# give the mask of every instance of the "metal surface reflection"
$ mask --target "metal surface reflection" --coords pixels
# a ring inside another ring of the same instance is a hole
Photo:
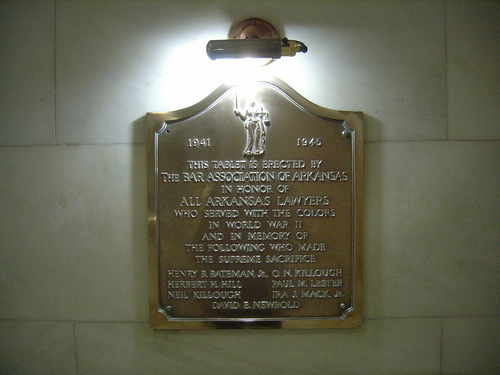
[[[256,326],[289,328],[348,327],[360,325],[361,319],[362,113],[329,110],[310,103],[282,82],[273,77],[240,84],[222,86],[200,103],[180,111],[148,114],[148,207],[151,219],[149,227],[151,325],[155,328],[247,328]]]

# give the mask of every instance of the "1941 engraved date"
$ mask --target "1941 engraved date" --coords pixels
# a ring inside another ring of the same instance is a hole
[[[187,142],[188,147],[210,147],[211,145],[210,138],[189,138],[188,137]]]

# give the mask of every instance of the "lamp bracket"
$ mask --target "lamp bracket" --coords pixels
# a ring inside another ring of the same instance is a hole
[[[249,39],[272,38],[280,38],[278,33],[272,24],[262,19],[258,18],[249,18],[242,21],[236,25],[230,30],[229,37],[231,39]]]

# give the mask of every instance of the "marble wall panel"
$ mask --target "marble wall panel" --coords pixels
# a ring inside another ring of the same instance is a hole
[[[492,316],[478,316],[468,317],[444,318],[443,326],[442,361],[442,375],[455,374],[495,374],[500,373],[500,315],[494,315]]]
[[[500,308],[500,277],[498,271],[500,264],[499,242],[500,234],[500,192],[498,188],[500,180],[500,145],[496,142],[384,142],[367,144],[365,155],[365,243],[364,247],[365,289],[365,311],[368,317],[405,317],[481,314],[495,314]]]
[[[147,276],[144,153],[143,146],[102,146],[28,147],[2,150],[2,216],[9,218],[1,223],[2,244],[0,281],[3,285],[1,317],[13,319],[65,319],[134,320],[147,318]],[[474,306],[481,306],[482,312],[493,313],[500,305],[497,292],[500,282],[496,271],[500,262],[497,249],[499,200],[498,188],[499,174],[497,163],[500,150],[495,142],[390,142],[368,144],[366,148],[365,297],[367,317],[388,317],[429,316],[474,313]],[[37,310],[27,308],[35,303]]]
[[[0,218],[0,318],[9,319],[118,320],[146,320],[148,300],[147,273],[147,239],[145,153],[143,145],[68,146],[0,148]]]
[[[498,1],[333,1],[329,0],[293,1],[194,0],[142,1],[46,1],[0,1],[0,256],[0,373],[133,374],[183,373],[188,374],[235,373],[438,374],[496,373],[500,371],[498,355],[500,296],[499,256],[500,182],[499,22],[500,8]],[[364,324],[360,329],[303,331],[241,331],[155,332],[148,327],[148,299],[145,156],[145,140],[144,113],[186,107],[204,98],[223,81],[251,72],[237,63],[211,62],[204,53],[207,40],[225,38],[231,25],[244,18],[257,16],[271,21],[282,35],[307,43],[310,52],[275,62],[257,71],[279,77],[312,102],[331,108],[365,112],[365,167]]]
[[[298,36],[311,44],[307,56],[292,59],[293,69],[280,74],[279,68],[270,68],[309,99],[324,107],[364,112],[365,140],[370,141],[403,140],[440,140],[446,138],[446,72],[444,3],[432,1],[380,1],[376,2],[356,1],[328,1],[301,10],[301,19],[297,21],[297,14],[289,14]]]
[[[430,1],[409,2],[311,1],[305,8],[303,2],[291,1],[284,7],[281,1],[183,1],[153,2],[122,1],[119,8],[109,2],[64,1],[57,4],[57,143],[75,143],[79,144],[144,142],[143,115],[147,112],[186,107],[199,101],[223,82],[256,70],[282,79],[311,101],[328,108],[364,111],[366,116],[366,140],[441,139],[446,138],[446,91],[444,21],[444,4]],[[205,54],[205,46],[209,39],[225,39],[232,24],[246,16],[263,17],[274,23],[283,35],[309,44],[309,52],[292,58],[283,58],[263,68],[251,69],[236,62],[210,61]]]
[[[55,118],[54,103],[54,1],[1,1],[0,7],[0,145],[41,145],[54,144]]]
[[[210,61],[205,55],[206,32],[215,28],[213,20],[220,17],[213,14],[219,8],[216,2],[213,7],[200,1],[149,1],[145,2],[131,1],[122,1],[118,7],[116,3],[104,1],[65,1],[57,3],[57,112],[58,118],[57,143],[91,144],[145,142],[144,116],[146,112],[164,111],[168,102],[165,98],[166,92],[172,90],[171,77],[179,77],[175,84],[181,86],[188,75],[197,74],[197,67],[190,63],[193,54],[190,48],[194,44],[199,51],[195,56]],[[198,98],[193,87],[187,95],[201,99],[217,87],[213,85]],[[172,65],[172,61],[177,61],[179,65]],[[179,41],[186,41],[186,47]]]
[[[137,374],[181,373],[186,374],[216,374],[227,373],[250,374],[323,374],[327,373],[344,374],[413,374],[418,373],[439,374],[440,319],[408,319],[367,321],[362,329],[340,330],[270,331],[266,330],[234,331],[227,330],[190,332],[186,331],[154,331],[145,324],[123,323],[76,323],[76,341],[78,348],[78,365],[81,372],[87,374]]]
[[[500,140],[500,1],[449,1],[447,5],[447,37],[448,73],[449,138],[463,140]]]
[[[67,375],[76,374],[75,346],[74,337],[74,322],[34,321],[0,321],[0,374],[55,374]]]

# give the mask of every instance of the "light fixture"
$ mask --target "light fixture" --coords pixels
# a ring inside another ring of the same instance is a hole
[[[234,27],[230,34],[230,39],[209,41],[206,48],[208,57],[213,60],[220,59],[259,58],[278,59],[284,56],[294,56],[299,52],[305,53],[308,49],[304,43],[286,38],[280,39],[275,29],[271,24],[264,20],[256,18],[251,18],[243,21]]]

